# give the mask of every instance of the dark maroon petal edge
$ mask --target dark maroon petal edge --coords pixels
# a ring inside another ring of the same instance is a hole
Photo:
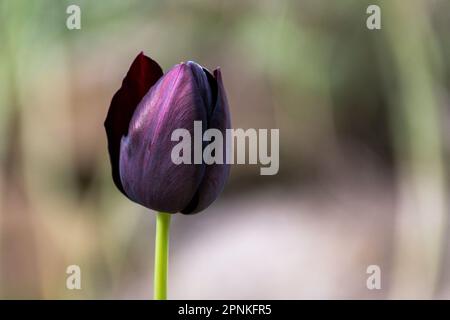
[[[147,92],[162,76],[163,72],[158,63],[146,56],[141,52],[134,60],[127,74],[123,80],[121,88],[115,94],[112,99],[104,124],[108,142],[108,148],[112,170],[113,181],[121,192],[126,195],[120,179],[119,169],[120,147],[121,140],[123,136],[127,135],[130,121],[137,106]]]

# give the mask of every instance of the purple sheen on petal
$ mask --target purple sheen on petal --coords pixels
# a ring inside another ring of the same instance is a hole
[[[218,85],[217,81],[214,76],[210,73],[208,69],[204,68],[203,69],[208,80],[211,91],[212,104],[210,107],[210,109],[208,121],[211,119],[209,119],[214,112],[214,108],[215,108],[217,104],[218,90]]]
[[[216,93],[212,90],[211,83],[216,84],[216,80],[212,81],[208,78],[208,73],[212,77],[207,70],[195,62],[191,61],[188,61],[187,64],[190,68],[192,72],[198,91],[202,98],[204,102],[206,108],[208,121],[211,115],[214,105],[215,105]]]
[[[176,165],[172,162],[171,153],[174,146],[180,142],[171,140],[171,135],[174,130],[180,128],[186,128],[194,137],[194,121],[202,121],[206,130],[206,113],[203,99],[198,93],[195,80],[189,67],[185,64],[180,64],[175,66],[156,83],[145,96],[139,104],[131,120],[128,135],[122,139],[120,154],[120,176],[123,187],[130,199],[150,209],[172,213],[181,211],[189,204],[199,187],[205,172],[205,165],[183,164]],[[191,153],[193,156],[193,143],[191,143]]]
[[[219,196],[223,189],[229,176],[230,170],[230,165],[225,163],[227,141],[229,138],[226,134],[226,129],[231,128],[231,120],[228,102],[223,84],[221,73],[219,68],[214,71],[214,76],[217,82],[218,93],[217,94],[217,101],[210,119],[208,128],[214,128],[218,129],[222,132],[224,139],[223,153],[224,157],[224,164],[219,164],[205,165],[205,174],[194,198],[195,203],[191,203],[188,207],[181,211],[184,214],[192,214],[197,213],[207,208]]]
[[[112,99],[104,125],[106,131],[108,143],[108,148],[112,170],[113,181],[121,192],[125,194],[120,178],[119,169],[120,145],[122,137],[126,135],[128,131],[130,121],[136,108],[141,100],[148,91],[158,80],[163,74],[161,67],[154,61],[141,52],[135,59],[131,65],[127,74],[123,80],[121,88],[115,94]]]

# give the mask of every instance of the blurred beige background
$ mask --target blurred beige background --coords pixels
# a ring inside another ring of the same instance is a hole
[[[47,1],[0,0],[0,298],[77,299],[152,298],[155,214],[123,197],[112,182],[103,122],[111,100],[133,60],[142,49],[166,70],[180,61],[194,60],[211,69],[221,65],[235,128],[280,128],[280,170],[277,176],[259,176],[259,166],[235,165],[223,195],[210,208],[195,216],[175,215],[171,230],[169,278],[169,298],[190,299],[304,299],[450,298],[448,214],[450,47],[450,4],[447,0],[337,1],[292,0],[230,1]],[[66,289],[66,268],[74,263],[82,269],[82,291]],[[382,30],[366,29],[366,9],[370,3],[381,6]],[[81,30],[66,29],[66,7],[72,3],[81,6]],[[381,269],[381,290],[367,290],[367,266],[378,265]]]

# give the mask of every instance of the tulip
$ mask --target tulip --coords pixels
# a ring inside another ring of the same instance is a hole
[[[113,179],[118,189],[130,199],[150,209],[171,213],[179,212],[189,214],[200,212],[209,206],[220,194],[229,175],[229,164],[174,164],[171,160],[171,151],[177,142],[171,141],[171,133],[178,128],[184,128],[193,133],[194,121],[202,121],[203,129],[215,128],[220,130],[225,137],[225,130],[231,126],[227,100],[222,81],[220,69],[216,69],[212,75],[208,70],[193,62],[181,63],[173,67],[164,75],[156,62],[140,53],[134,61],[119,90],[114,96],[105,122]]]
[[[165,213],[158,216],[157,223],[157,243],[157,259],[166,261],[167,248],[160,248],[167,244],[165,238],[168,231],[169,218],[167,213],[193,214],[204,210],[219,196],[228,178],[230,169],[228,164],[207,164],[203,162],[199,164],[174,164],[171,160],[171,152],[177,142],[171,141],[171,134],[176,129],[183,128],[192,133],[194,129],[194,121],[201,121],[203,131],[213,128],[219,130],[225,138],[226,129],[230,128],[230,118],[227,100],[219,67],[211,74],[207,69],[194,62],[181,63],[174,66],[165,75],[157,63],[141,52],[135,59],[122,83],[121,87],[114,95],[104,124],[106,130],[113,180],[119,190],[131,200],[148,208]]]

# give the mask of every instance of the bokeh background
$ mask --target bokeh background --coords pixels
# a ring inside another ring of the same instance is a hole
[[[259,176],[259,166],[235,165],[222,197],[204,212],[193,216],[176,215],[172,220],[169,277],[169,298],[333,299],[450,298],[449,196],[450,74],[450,2],[446,0],[367,0],[319,1],[315,0],[130,1],[48,1],[0,0],[0,298],[74,299],[152,299],[155,214],[123,197],[112,182],[103,123],[110,102],[134,58],[142,50],[161,64],[164,70],[181,61],[194,60],[210,68],[221,66],[230,103],[234,128],[280,128],[280,171],[276,176]],[[82,291],[66,289],[66,267],[73,264],[82,267]],[[382,29],[373,31],[366,29],[366,9],[371,3],[381,6]],[[66,7],[72,3],[81,7],[81,30],[66,29]],[[381,290],[367,290],[367,266],[378,265],[381,269]]]

